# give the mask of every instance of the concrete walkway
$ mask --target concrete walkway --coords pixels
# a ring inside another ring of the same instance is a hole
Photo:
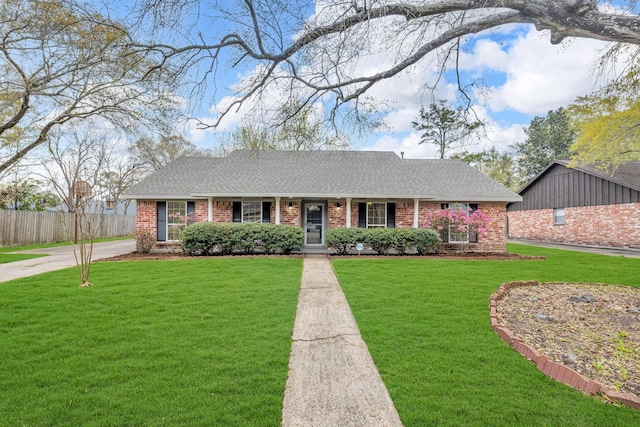
[[[332,426],[402,426],[400,419],[370,355],[326,255],[310,255],[305,257],[302,279],[292,340],[292,348],[283,406],[282,423],[283,427],[300,426],[315,427]]]
[[[0,282],[26,277],[50,271],[77,266],[73,251],[73,246],[60,246],[51,248],[37,249],[17,252],[17,253],[48,254],[49,256],[41,257],[4,264],[0,264]],[[92,260],[111,257],[128,253],[135,251],[135,240],[131,239],[106,242],[94,243],[92,254]]]

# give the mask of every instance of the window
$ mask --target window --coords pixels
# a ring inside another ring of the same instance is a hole
[[[187,201],[167,201],[167,240],[172,241],[180,240],[181,228],[184,228],[185,222],[187,215]]]
[[[478,243],[478,236],[476,231],[469,226],[462,226],[463,230],[460,230],[461,226],[460,221],[456,224],[450,224],[448,230],[445,230],[446,235],[441,236],[443,240],[449,243]],[[466,211],[470,215],[479,208],[477,204],[457,203],[451,203],[447,204],[442,204],[441,209],[448,209],[453,212]]]
[[[262,222],[262,202],[242,202],[242,222]]]
[[[380,202],[369,202],[367,205],[367,228],[386,227],[386,203]]]
[[[555,208],[554,211],[554,225],[560,225],[565,223],[565,215],[564,208]]]

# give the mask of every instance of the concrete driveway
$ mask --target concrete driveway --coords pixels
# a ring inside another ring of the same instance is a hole
[[[76,262],[73,250],[73,246],[59,246],[59,247],[36,249],[17,252],[19,253],[42,254],[48,254],[49,256],[36,258],[4,264],[0,264],[0,283],[19,278],[31,276],[42,273],[76,266]],[[106,242],[94,243],[92,254],[92,260],[111,257],[128,253],[135,251],[135,240],[131,239]]]
[[[593,246],[573,244],[567,244],[520,239],[508,239],[507,241],[511,243],[560,249],[598,254],[604,255],[625,257],[636,258],[640,258],[640,249]]]

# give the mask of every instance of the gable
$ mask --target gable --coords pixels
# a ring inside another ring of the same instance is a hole
[[[617,204],[638,202],[640,198],[640,191],[634,189],[616,182],[613,178],[600,173],[596,173],[584,168],[567,168],[567,161],[556,161],[550,165],[524,188],[520,193],[523,197],[522,202],[510,204],[508,211],[544,209]]]

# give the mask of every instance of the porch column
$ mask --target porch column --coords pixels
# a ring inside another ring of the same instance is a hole
[[[420,199],[416,198],[414,200],[414,207],[413,224],[413,228],[418,228],[419,218],[419,200]]]
[[[281,198],[279,197],[275,197],[275,224],[278,225],[280,224],[280,204]]]
[[[208,222],[213,222],[213,197],[208,197]]]
[[[351,228],[351,198],[346,198],[346,228]]]

